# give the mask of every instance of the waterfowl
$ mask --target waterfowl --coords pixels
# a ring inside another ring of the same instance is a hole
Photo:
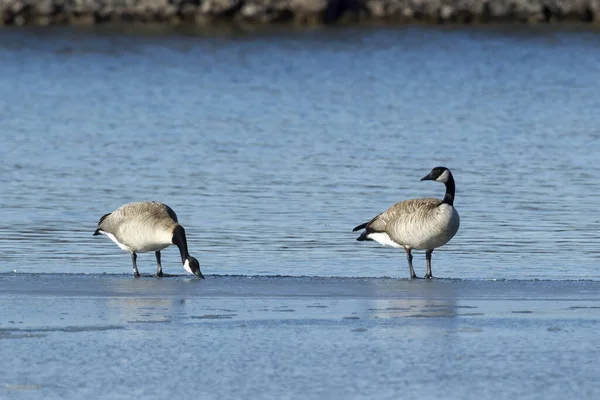
[[[140,277],[136,262],[137,253],[154,251],[157,262],[157,276],[163,276],[160,251],[173,244],[179,248],[184,269],[200,278],[204,278],[201,272],[198,260],[188,253],[187,241],[184,228],[178,222],[177,214],[168,206],[160,202],[147,201],[145,202],[134,202],[123,205],[114,211],[102,216],[99,221],[94,236],[102,234],[106,235],[122,249],[131,252],[134,277]]]
[[[359,241],[373,240],[385,246],[405,249],[408,261],[411,280],[417,277],[413,268],[411,250],[426,250],[427,271],[425,277],[429,279],[433,278],[431,270],[431,259],[433,250],[447,243],[458,232],[460,221],[459,215],[453,204],[455,193],[455,183],[452,173],[448,168],[440,166],[432,169],[430,173],[421,179],[421,181],[430,180],[444,183],[446,191],[443,199],[427,198],[419,198],[402,201],[394,205],[368,222],[355,227],[352,232],[365,229],[357,239]]]

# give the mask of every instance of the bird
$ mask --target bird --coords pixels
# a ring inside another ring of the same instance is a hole
[[[133,202],[123,205],[112,212],[101,216],[93,236],[104,234],[114,242],[122,249],[131,253],[134,277],[140,277],[136,261],[138,253],[154,251],[157,263],[156,277],[163,276],[161,261],[161,251],[171,245],[176,245],[179,249],[184,269],[200,278],[204,279],[198,260],[189,255],[185,230],[178,222],[177,214],[166,204],[154,201],[145,201],[141,202]]]
[[[432,169],[430,173],[421,179],[421,181],[430,180],[444,183],[446,191],[443,199],[429,198],[419,198],[402,201],[394,205],[368,222],[354,227],[353,232],[365,229],[356,240],[358,241],[375,241],[385,246],[397,248],[404,248],[407,257],[411,279],[417,278],[412,265],[412,250],[426,250],[427,271],[424,278],[432,280],[431,259],[433,250],[444,245],[452,239],[458,231],[460,223],[460,217],[454,206],[455,188],[455,182],[451,172],[447,167],[439,166]]]

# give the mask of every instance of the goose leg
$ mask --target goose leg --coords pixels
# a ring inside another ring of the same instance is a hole
[[[426,250],[426,256],[427,270],[426,274],[424,278],[427,279],[431,279],[433,278],[431,268],[431,261],[433,249],[430,249]]]
[[[137,266],[136,259],[137,259],[137,255],[135,252],[131,252],[132,261],[133,265],[133,273],[135,278],[139,278],[140,276]]]
[[[158,277],[162,277],[163,275],[161,263],[161,255],[160,251],[156,251],[155,253],[157,262],[157,269],[156,276]]]
[[[411,249],[409,248],[405,248],[405,250],[407,257],[409,267],[410,277],[412,279],[416,279],[417,277],[415,273],[413,268],[412,261],[413,257],[411,253]]]

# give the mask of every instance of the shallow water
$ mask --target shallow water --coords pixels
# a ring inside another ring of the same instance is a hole
[[[403,280],[387,278],[351,278],[208,276],[206,280],[176,276],[160,279],[145,277],[135,280],[128,275],[0,274],[0,398],[49,399],[202,398],[318,399],[329,398],[367,399],[506,399],[597,399],[600,391],[596,365],[600,352],[596,344],[600,318],[599,281],[547,281]]]
[[[403,252],[356,241],[351,229],[401,200],[418,196],[443,196],[441,184],[418,181],[436,164],[452,168],[457,181],[456,206],[462,218],[457,237],[433,254],[433,275],[453,278],[599,279],[598,213],[600,134],[599,33],[575,30],[479,28],[475,29],[414,28],[393,29],[331,29],[258,36],[130,35],[70,29],[3,31],[0,37],[0,116],[2,143],[0,170],[0,271],[74,273],[130,273],[130,258],[105,237],[91,237],[100,216],[129,201],[151,199],[167,202],[176,210],[189,235],[191,253],[198,257],[206,274],[345,276],[409,276]],[[181,273],[177,249],[168,249],[162,258],[166,273]],[[155,268],[152,254],[138,257],[141,272],[152,273]],[[424,254],[416,252],[415,265],[419,276],[425,273]]]

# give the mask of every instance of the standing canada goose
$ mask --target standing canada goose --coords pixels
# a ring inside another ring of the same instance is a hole
[[[186,271],[203,279],[198,260],[188,253],[186,236],[184,228],[179,224],[176,213],[167,205],[159,202],[132,202],[124,205],[112,212],[101,217],[98,223],[98,227],[93,235],[105,234],[122,249],[131,252],[134,274],[136,278],[140,276],[136,263],[137,253],[155,251],[157,263],[157,276],[163,276],[160,251],[173,244],[179,248],[183,265]]]
[[[436,167],[420,181],[432,180],[444,183],[446,188],[444,199],[424,198],[412,199],[400,202],[378,215],[370,221],[355,227],[352,231],[365,230],[357,239],[358,241],[373,240],[383,245],[398,248],[404,248],[407,256],[411,279],[417,278],[412,263],[411,249],[421,250],[426,249],[427,270],[425,278],[432,279],[431,264],[431,258],[433,250],[447,243],[458,232],[460,221],[459,216],[453,205],[455,193],[455,183],[451,171],[445,167]]]

